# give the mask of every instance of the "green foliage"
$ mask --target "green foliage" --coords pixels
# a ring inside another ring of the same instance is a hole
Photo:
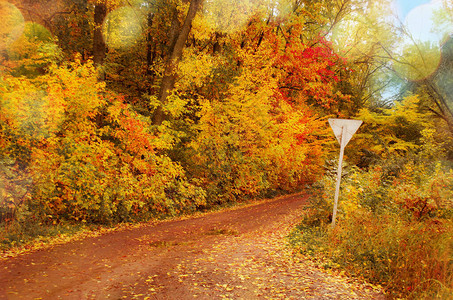
[[[2,223],[0,226],[0,250],[21,249],[21,247],[27,248],[34,244],[49,242],[53,238],[65,236],[71,236],[84,229],[86,229],[87,225],[82,223],[74,224],[57,222],[50,224],[36,222],[32,222],[29,220],[21,220],[21,221],[10,223]]]
[[[22,33],[15,41],[8,45],[7,52],[9,60],[5,64],[6,67],[12,75],[17,76],[35,77],[44,73],[45,69],[48,65],[61,59],[61,50],[57,47],[51,34],[46,28],[39,24],[30,22],[26,22]]]

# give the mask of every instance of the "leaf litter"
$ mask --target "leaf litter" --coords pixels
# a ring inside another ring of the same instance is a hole
[[[46,298],[51,294],[53,298],[78,299],[287,299],[385,299],[384,294],[379,288],[349,277],[335,269],[325,269],[297,253],[287,243],[287,237],[291,229],[298,223],[305,202],[302,196],[294,195],[259,203],[253,206],[209,214],[196,218],[166,222],[159,225],[143,226],[106,234],[96,238],[96,243],[89,241],[53,247],[40,253],[52,252],[40,259],[39,253],[24,254],[19,258],[0,261],[0,269],[16,270],[7,277],[0,278],[0,296],[3,288],[11,299],[21,298],[25,293],[34,298]],[[26,264],[37,270],[22,269],[21,264]],[[18,269],[21,273],[13,276]],[[24,286],[24,279],[28,280]]]

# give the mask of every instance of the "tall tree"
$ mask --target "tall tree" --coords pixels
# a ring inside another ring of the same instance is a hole
[[[424,78],[415,84],[416,91],[422,94],[426,100],[425,105],[429,111],[433,113],[437,117],[441,119],[445,122],[452,137],[453,137],[453,90],[452,88],[453,82],[452,78],[453,74],[453,36],[450,36],[446,43],[441,48],[441,59],[435,72],[431,76]]]
[[[166,62],[164,73],[159,91],[158,98],[160,105],[156,110],[153,120],[154,124],[160,125],[166,117],[162,108],[162,105],[166,103],[167,98],[170,92],[174,87],[177,76],[176,69],[182,57],[183,50],[191,29],[193,20],[201,4],[202,0],[191,0],[186,17],[176,37],[175,42],[170,49],[170,54]]]
[[[101,1],[96,1],[94,11],[94,23],[93,46],[93,60],[96,66],[102,66],[104,62],[106,54],[106,46],[103,35],[102,28],[103,23],[107,14],[107,6],[105,0],[99,0]],[[102,73],[101,77],[104,78],[104,76]]]

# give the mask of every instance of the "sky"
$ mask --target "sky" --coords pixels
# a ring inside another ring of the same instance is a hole
[[[428,52],[423,52],[424,48],[420,48],[421,57],[415,57],[418,72],[405,70],[403,69],[399,70],[403,76],[411,80],[418,80],[433,73],[437,69],[441,54],[440,48],[448,35],[453,33],[453,17],[451,23],[441,27],[433,24],[436,15],[432,13],[443,8],[442,3],[443,0],[393,0],[394,5],[399,21],[403,23],[406,28],[410,33],[412,37],[404,36],[399,46],[402,51],[407,46],[413,45],[415,40],[417,44],[428,41],[432,46]],[[393,100],[399,89],[389,85],[388,89],[382,90],[382,97],[387,100]],[[423,63],[417,63],[420,58]],[[431,58],[423,60],[422,58]],[[411,77],[413,74],[414,78]]]
[[[429,3],[431,1],[429,0],[396,0],[397,6],[399,10],[399,15],[404,18],[412,9],[420,5]]]
[[[430,40],[431,41],[436,41],[442,43],[442,39],[445,39],[446,35],[453,33],[453,21],[445,28],[441,28],[437,26],[433,25],[434,12],[443,8],[442,4],[442,0],[393,0],[396,2],[396,6],[398,10],[398,15],[400,19],[406,26],[413,36],[413,37],[422,41]]]

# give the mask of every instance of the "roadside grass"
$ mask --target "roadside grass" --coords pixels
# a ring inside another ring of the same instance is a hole
[[[406,166],[401,176],[388,178],[382,169],[376,168],[366,172],[355,170],[344,179],[344,186],[340,200],[340,209],[336,227],[332,229],[330,222],[333,194],[330,186],[334,186],[334,179],[326,177],[315,188],[315,192],[299,226],[292,232],[289,238],[291,244],[310,259],[319,261],[321,266],[344,269],[350,276],[362,278],[371,283],[383,286],[390,298],[425,299],[453,299],[453,211],[452,202],[453,172],[438,169],[433,172],[413,171],[420,166]]]
[[[39,223],[35,224],[28,223],[24,224],[15,223],[6,224],[4,223],[0,225],[0,250],[4,251],[14,247],[19,247],[26,244],[31,240],[36,240],[45,241],[45,240],[65,233],[69,234],[73,234],[81,229],[72,225],[68,226],[60,225],[47,226]]]
[[[49,247],[53,245],[65,243],[72,240],[77,240],[89,236],[99,235],[113,228],[103,227],[98,225],[86,224],[63,223],[53,224],[47,224],[36,222],[28,222],[22,223],[16,222],[6,223],[0,224],[0,259],[4,259],[9,257],[13,257],[26,252]]]
[[[115,231],[149,225],[151,223],[164,222],[179,219],[183,219],[200,216],[224,210],[234,210],[286,196],[284,195],[275,198],[257,199],[251,199],[247,201],[224,203],[194,211],[188,211],[176,213],[160,214],[154,216],[150,216],[145,220],[133,220],[128,222],[105,224],[94,224],[87,222],[64,221],[52,222],[44,222],[34,219],[31,214],[23,214],[13,221],[4,222],[0,222],[0,259],[4,259],[16,256],[26,252],[50,247],[54,245],[61,244],[76,240],[80,240],[84,238],[98,236],[108,232]],[[224,228],[214,229],[206,234],[213,235],[236,235],[238,232],[233,229]],[[154,246],[161,246],[158,242]]]

